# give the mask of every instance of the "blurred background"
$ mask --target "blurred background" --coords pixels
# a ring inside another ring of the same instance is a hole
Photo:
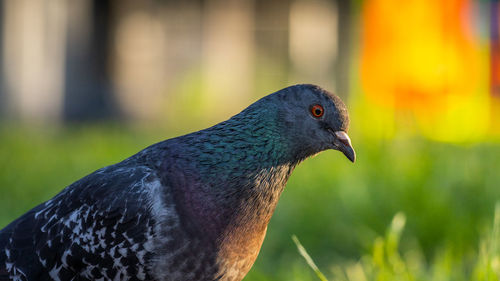
[[[119,161],[157,141],[207,127],[230,117],[260,97],[298,82],[317,84],[337,94],[347,103],[351,117],[350,135],[359,157],[354,165],[337,152],[330,151],[308,160],[296,169],[272,219],[260,256],[246,280],[317,280],[294,246],[291,235],[296,234],[325,275],[332,280],[495,280],[500,277],[500,212],[494,225],[495,204],[500,198],[500,8],[498,1],[460,0],[354,0],[350,1],[332,0],[186,0],[182,1],[152,0],[0,0],[0,228],[37,204],[50,198],[70,183],[99,168]]]

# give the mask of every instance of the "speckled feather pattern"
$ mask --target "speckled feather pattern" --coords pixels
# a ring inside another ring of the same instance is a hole
[[[119,163],[96,171],[67,187],[52,199],[32,209],[0,231],[0,280],[219,280],[224,281],[241,280],[250,269],[258,255],[267,227],[282,191],[295,166],[307,157],[328,148],[324,143],[315,144],[314,138],[322,138],[311,128],[306,135],[299,128],[312,125],[320,127],[326,124],[310,119],[302,106],[305,102],[327,103],[332,109],[329,123],[336,129],[346,130],[348,125],[347,113],[341,100],[314,85],[297,85],[282,90],[261,99],[230,119],[207,129],[158,143]]]

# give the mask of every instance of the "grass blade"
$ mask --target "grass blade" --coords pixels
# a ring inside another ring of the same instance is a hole
[[[299,252],[313,270],[318,277],[321,281],[328,281],[326,277],[324,275],[318,268],[312,259],[309,255],[306,250],[302,245],[297,237],[298,236],[292,235],[292,239],[296,245],[298,249]]]

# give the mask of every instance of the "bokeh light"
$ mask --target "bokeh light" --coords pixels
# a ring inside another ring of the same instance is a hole
[[[490,121],[489,108],[488,75],[488,63],[485,43],[481,44],[476,24],[478,15],[474,1],[462,0],[430,1],[407,1],[371,0],[364,3],[362,14],[361,47],[361,83],[368,99],[375,106],[381,106],[398,114],[407,113],[415,118],[419,132],[432,139],[449,141],[480,140],[484,138]]]

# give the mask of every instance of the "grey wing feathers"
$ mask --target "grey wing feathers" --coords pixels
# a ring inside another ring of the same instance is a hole
[[[36,207],[0,231],[0,281],[6,276],[13,280],[79,280],[112,279],[116,278],[142,280],[148,279],[148,263],[151,253],[151,242],[155,221],[150,211],[151,194],[147,187],[149,182],[156,180],[154,172],[147,167],[141,166],[131,168],[117,164],[97,171],[72,184],[52,199]]]

